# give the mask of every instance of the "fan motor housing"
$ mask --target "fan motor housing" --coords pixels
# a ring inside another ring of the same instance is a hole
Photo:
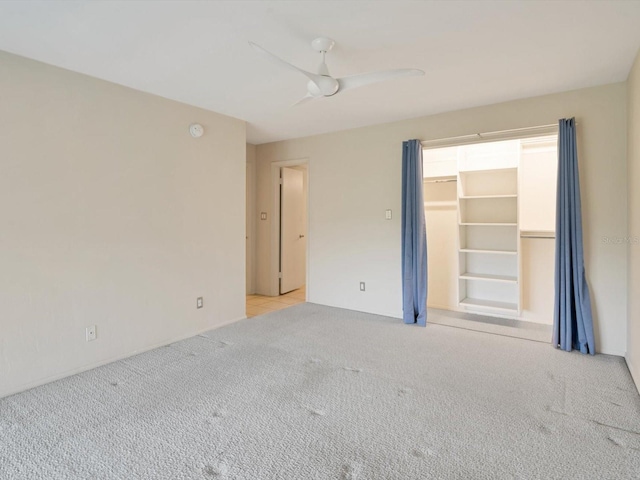
[[[310,80],[307,84],[307,89],[309,94],[315,97],[322,96],[331,96],[338,92],[339,88],[339,85],[336,79],[327,76],[323,76],[316,82]]]

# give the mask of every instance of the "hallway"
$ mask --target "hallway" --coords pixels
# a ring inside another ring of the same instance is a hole
[[[290,292],[286,294],[274,297],[270,296],[256,295],[246,295],[246,314],[248,318],[283,309],[300,303],[304,303],[306,298],[306,288],[304,286],[299,289]]]

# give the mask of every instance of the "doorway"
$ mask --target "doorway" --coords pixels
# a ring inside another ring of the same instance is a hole
[[[553,318],[553,289],[555,233],[555,193],[557,166],[557,133],[548,132],[544,135],[424,149],[424,186],[425,216],[427,225],[429,295],[430,321],[459,327],[533,339],[550,338],[550,328]]]
[[[289,240],[292,244],[297,237],[298,243],[303,245],[304,249],[297,251],[295,255],[295,263],[302,271],[303,282],[297,290],[291,290],[294,292],[303,293],[305,302],[309,297],[309,249],[310,241],[308,229],[308,213],[310,182],[309,164],[307,159],[274,162],[271,165],[271,186],[272,216],[269,228],[269,288],[266,294],[272,297],[277,297],[281,295],[282,262],[281,258],[282,230],[281,221],[282,213],[281,197],[282,177],[283,169],[287,169],[285,175],[293,170],[302,173],[302,196],[297,200],[302,207],[302,226],[299,221],[295,230]],[[285,283],[285,289],[289,287]],[[284,212],[286,216],[289,212]]]
[[[307,214],[306,195],[307,185],[307,166],[293,166],[291,167],[281,167],[280,172],[280,223],[279,254],[280,261],[279,276],[279,294],[281,295],[305,288],[306,278],[306,248]]]
[[[308,252],[309,239],[308,228],[309,168],[307,159],[271,162],[269,182],[270,207],[260,212],[255,209],[255,215],[264,226],[268,234],[261,246],[257,245],[252,262],[260,268],[265,267],[263,280],[257,277],[253,292],[247,291],[246,306],[247,318],[264,314],[306,301],[309,297]],[[284,203],[282,199],[282,187],[284,187]],[[281,279],[284,283],[281,290]],[[256,276],[262,275],[259,271]],[[261,228],[258,224],[257,231]]]

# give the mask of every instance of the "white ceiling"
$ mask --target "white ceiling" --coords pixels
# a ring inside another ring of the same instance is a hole
[[[0,49],[248,121],[247,141],[257,144],[427,115],[435,113],[625,80],[640,45],[640,1],[381,1],[20,1],[0,1]],[[320,59],[308,43],[321,34],[335,39],[337,44],[326,60],[334,77],[390,68],[418,68],[427,72],[425,77],[408,77],[365,87],[295,107],[289,107],[306,94],[306,77],[273,64],[248,46],[250,40],[303,68],[314,71]]]

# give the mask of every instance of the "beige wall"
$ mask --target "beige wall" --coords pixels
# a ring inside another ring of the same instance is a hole
[[[258,211],[271,212],[272,189],[269,171],[271,162],[309,158],[309,273],[308,298],[311,302],[400,317],[401,313],[400,246],[401,141],[413,138],[428,140],[475,133],[557,123],[558,118],[575,116],[578,122],[579,146],[587,275],[592,291],[596,335],[599,352],[623,355],[626,349],[626,277],[627,247],[603,242],[603,237],[625,236],[627,232],[626,151],[626,84],[616,84],[447,113],[405,121],[257,146],[258,170]],[[270,225],[259,221],[256,287],[259,292],[268,294],[274,281],[269,269]],[[393,209],[393,220],[384,220],[386,208]],[[359,280],[367,282],[367,292],[358,291]]]
[[[0,396],[206,330],[244,317],[245,249],[245,126],[244,122],[26,59],[0,52],[0,335]],[[205,126],[205,135],[197,140],[188,135],[188,125],[195,121]],[[97,325],[97,341],[85,342],[85,326]],[[197,296],[204,296],[204,309],[196,310]]]
[[[627,82],[628,102],[628,174],[627,178],[628,186],[628,240],[627,244],[628,252],[628,318],[627,361],[630,370],[638,387],[640,387],[640,299],[638,295],[640,291],[640,137],[640,50]]]

